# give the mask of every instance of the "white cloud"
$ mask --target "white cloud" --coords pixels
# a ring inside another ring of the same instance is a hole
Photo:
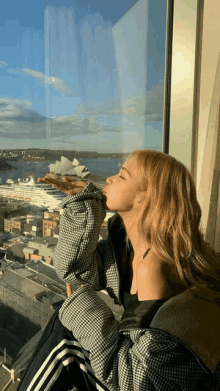
[[[0,137],[7,138],[24,139],[22,138],[38,139],[46,137],[46,118],[32,108],[33,104],[29,101],[16,99],[4,98],[6,99],[0,99]]]
[[[1,121],[1,117],[12,117],[22,115],[25,110],[29,109],[34,105],[29,101],[19,100],[17,99],[4,98],[0,99],[0,119]]]
[[[17,68],[13,69],[9,69],[8,72],[11,73],[17,73],[26,76],[30,76],[34,78],[38,81],[40,85],[44,86],[46,84],[52,85],[56,91],[57,91],[66,95],[68,95],[72,93],[72,91],[67,85],[64,81],[63,79],[56,77],[50,76],[46,76],[41,72],[29,69],[30,68]]]
[[[164,86],[163,78],[158,84],[144,94],[141,89],[136,96],[127,96],[127,99],[119,100],[111,99],[107,102],[93,102],[89,101],[87,105],[81,104],[75,115],[50,117],[50,133],[51,137],[78,137],[97,135],[105,137],[111,133],[113,138],[129,130],[136,134],[139,130],[144,130],[146,122],[158,122],[162,121]],[[34,110],[31,102],[27,100],[11,99],[7,98],[5,99],[0,99],[0,132],[3,137],[9,137],[16,134],[22,136],[25,134],[35,138],[40,131],[45,138],[48,125],[46,122],[46,117]],[[28,76],[34,77],[43,84],[48,83],[54,83],[57,88],[62,85],[62,80],[58,78],[54,78],[50,77],[45,80],[45,76],[40,72],[31,70],[27,69],[17,69],[16,72]]]

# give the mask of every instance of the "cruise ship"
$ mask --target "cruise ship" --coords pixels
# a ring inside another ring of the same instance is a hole
[[[4,183],[2,184],[0,178],[0,196],[27,202],[35,206],[41,207],[45,207],[52,210],[59,208],[59,205],[62,199],[66,197],[66,194],[54,188],[49,184],[45,183],[37,183],[33,176],[30,176],[29,178],[21,180],[20,178],[16,181],[9,179]],[[58,176],[68,175],[71,178],[87,178],[91,175],[87,167],[81,166],[77,159],[74,159],[72,163],[65,157],[61,156],[61,162],[57,161],[56,164],[49,164],[49,172],[53,173]]]
[[[50,185],[46,183],[39,183],[32,177],[31,177],[24,180],[19,179],[16,181],[9,179],[4,183],[0,185],[0,196],[5,197],[16,200],[27,202],[32,205],[41,207],[45,207],[52,210],[58,208],[58,206],[64,197],[66,197],[66,194],[61,192],[54,188]]]
[[[57,190],[47,183],[39,183],[31,176],[28,178],[23,180],[19,179],[16,181],[9,179],[3,184],[0,177],[0,196],[22,201],[27,202],[38,207],[45,207],[50,210],[59,209],[59,205],[63,198],[66,197],[66,194]],[[106,184],[106,179],[96,175],[91,175],[87,167],[80,165],[77,159],[74,159],[72,163],[66,158],[62,156],[60,162],[58,161],[54,164],[50,164],[49,167],[48,173],[53,173],[58,179],[65,175],[66,176],[73,180],[84,180],[82,181],[90,180],[101,190]]]

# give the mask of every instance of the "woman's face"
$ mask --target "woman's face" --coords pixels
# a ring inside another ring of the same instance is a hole
[[[131,157],[121,168],[119,173],[117,175],[107,178],[106,183],[108,184],[103,188],[103,192],[105,199],[105,203],[108,209],[117,212],[127,212],[134,211],[136,206],[135,200],[137,200],[138,192],[137,193],[140,173],[138,172],[137,165],[135,158]]]

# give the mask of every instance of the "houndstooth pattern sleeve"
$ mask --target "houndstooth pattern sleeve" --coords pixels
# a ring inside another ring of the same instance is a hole
[[[134,329],[132,323],[130,330],[125,332],[120,329],[120,321],[116,320],[110,308],[99,298],[94,290],[90,285],[86,284],[78,289],[69,297],[64,302],[59,312],[59,319],[64,326],[71,331],[82,347],[89,352],[89,359],[95,375],[109,391],[207,391],[216,390],[217,379],[205,370],[190,350],[179,339],[164,331],[156,328],[140,329]]]
[[[90,180],[82,192],[73,196],[68,196],[62,201],[60,205],[64,210],[60,220],[59,238],[54,253],[53,262],[57,275],[64,281],[73,285],[77,283],[77,280],[82,280],[91,284],[97,290],[101,290],[105,288],[105,281],[103,269],[103,263],[106,241],[103,240],[98,243],[100,229],[106,214],[103,204],[102,205],[103,196],[100,190]]]

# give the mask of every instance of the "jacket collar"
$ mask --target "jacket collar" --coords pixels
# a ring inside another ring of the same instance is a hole
[[[108,232],[114,249],[115,253],[118,253],[118,248],[123,247],[125,247],[125,239],[126,235],[124,227],[122,221],[121,216],[116,213],[115,215],[111,217],[108,221]]]
[[[126,248],[126,241],[125,243],[126,234],[121,217],[117,213],[108,220],[108,231],[116,260],[120,278],[119,294],[121,303],[122,303],[124,307],[124,291],[130,292],[131,285],[132,279],[132,266],[129,262],[129,255],[132,248],[132,245],[128,251]]]

